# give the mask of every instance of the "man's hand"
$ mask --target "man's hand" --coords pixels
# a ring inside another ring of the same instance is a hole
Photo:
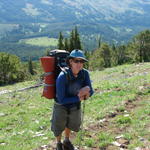
[[[86,87],[81,88],[78,94],[78,96],[80,100],[81,102],[81,100],[85,100],[89,98],[90,94],[90,90],[89,86],[84,86]]]

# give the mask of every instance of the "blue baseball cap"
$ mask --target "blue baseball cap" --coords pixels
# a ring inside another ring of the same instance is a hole
[[[85,56],[83,52],[84,51],[78,50],[80,49],[76,49],[72,51],[68,57],[68,59],[74,58],[78,58],[83,59],[86,63],[88,61]]]

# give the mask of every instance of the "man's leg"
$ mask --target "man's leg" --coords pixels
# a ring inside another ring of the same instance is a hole
[[[65,140],[69,140],[71,131],[69,128],[65,128]]]
[[[69,139],[70,137],[71,130],[69,128],[65,128],[65,139],[63,143],[63,146],[65,150],[74,150],[74,146],[72,144]]]
[[[61,139],[62,135],[60,135],[56,137],[57,143],[61,143]]]
[[[61,141],[62,134],[56,137],[57,142],[57,146],[56,150],[63,150],[62,144]]]

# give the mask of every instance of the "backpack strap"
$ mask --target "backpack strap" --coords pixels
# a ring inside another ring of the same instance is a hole
[[[83,67],[81,74],[82,72],[81,79],[83,82],[85,79],[85,69]]]
[[[67,67],[62,68],[61,66],[61,69],[64,73],[66,76],[67,81],[70,81],[71,79],[71,75]],[[82,69],[81,74],[81,80],[84,81],[85,79],[85,69]]]
[[[64,73],[66,76],[67,81],[70,81],[71,80],[71,76],[69,72],[67,67],[61,69]]]

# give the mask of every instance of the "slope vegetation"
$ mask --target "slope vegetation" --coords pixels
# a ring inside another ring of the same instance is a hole
[[[73,134],[71,138],[75,146],[83,150],[117,150],[121,149],[128,150],[134,150],[150,149],[149,144],[150,146],[150,108],[150,63],[126,65],[106,69],[103,71],[90,72],[93,86],[95,91],[95,93],[89,100],[85,101],[84,119],[82,132]],[[55,139],[50,129],[50,118],[52,114],[52,109],[53,101],[41,97],[42,87],[20,92],[14,92],[7,94],[0,94],[0,149],[5,150],[15,149],[16,150],[27,150],[31,149],[36,150],[52,150],[55,146]],[[36,84],[35,80],[34,81],[20,83],[13,85],[0,87],[0,93],[8,91],[12,91]]]

